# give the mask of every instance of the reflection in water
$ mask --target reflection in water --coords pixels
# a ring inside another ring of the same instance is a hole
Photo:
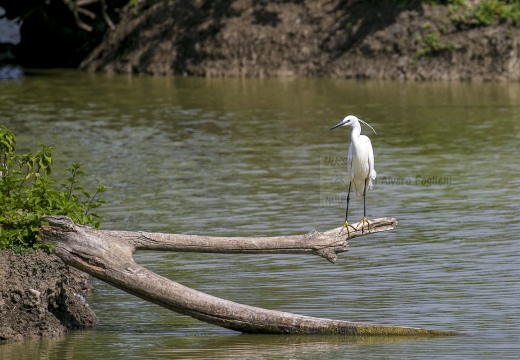
[[[302,359],[316,359],[325,354],[341,357],[346,353],[360,359],[374,352],[382,352],[385,346],[395,346],[426,343],[432,339],[403,337],[364,337],[335,335],[331,336],[316,336],[252,335],[229,334],[223,335],[207,333],[179,332],[175,333],[158,331],[148,332],[139,331],[122,333],[126,345],[116,341],[111,344],[96,336],[96,332],[85,331],[54,339],[32,340],[21,342],[3,344],[0,348],[1,359],[17,359],[22,352],[26,358],[53,359],[58,358],[66,360],[118,357],[123,356],[127,359],[155,358],[160,359],[172,358],[179,359],[275,359],[279,358]],[[105,331],[102,335],[105,339],[120,340],[114,333]],[[149,344],[145,347],[133,347],[133,341],[140,337],[139,343],[144,340]]]
[[[23,76],[23,71],[22,67],[15,65],[0,65],[0,81],[9,80],[17,80],[22,78]]]
[[[26,351],[14,344],[0,345],[0,359],[17,351],[27,354],[54,353],[77,359],[97,357],[154,358],[356,358],[516,358],[518,351],[518,307],[520,271],[516,236],[519,232],[519,159],[515,157],[520,131],[520,84],[412,83],[318,79],[221,79],[130,77],[46,71],[28,72],[21,82],[0,82],[0,113],[3,123],[17,134],[20,151],[29,150],[37,140],[55,146],[57,174],[75,160],[84,163],[91,180],[98,178],[109,187],[102,228],[219,235],[262,236],[303,233],[312,229],[325,230],[342,225],[345,190],[334,181],[336,174],[344,175],[344,165],[331,163],[324,159],[345,157],[349,135],[331,133],[327,129],[351,113],[372,124],[379,135],[371,135],[378,174],[377,183],[367,200],[370,218],[392,216],[400,220],[396,230],[352,240],[349,253],[341,254],[335,266],[318,257],[290,255],[230,255],[139,252],[134,256],[140,264],[166,277],[209,294],[250,305],[308,315],[354,321],[454,330],[470,333],[470,337],[426,340],[245,336],[169,312],[96,281],[96,292],[89,300],[102,322],[96,331],[75,333],[62,339],[30,342]],[[353,197],[350,216],[362,217],[362,199]]]

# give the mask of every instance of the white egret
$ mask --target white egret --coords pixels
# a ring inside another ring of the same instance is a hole
[[[351,126],[351,141],[348,152],[347,163],[347,168],[350,180],[347,198],[345,221],[340,233],[347,227],[348,237],[350,233],[349,227],[356,230],[359,229],[351,225],[347,222],[351,187],[353,185],[355,191],[358,196],[363,195],[363,205],[364,207],[363,218],[361,222],[361,229],[363,233],[365,222],[370,232],[370,224],[366,216],[366,206],[365,199],[367,190],[372,189],[377,174],[374,168],[374,159],[373,150],[370,139],[366,136],[361,134],[361,127],[360,122],[368,126],[377,134],[373,128],[369,124],[353,115],[348,115],[339,123],[331,128],[330,130],[343,126]]]

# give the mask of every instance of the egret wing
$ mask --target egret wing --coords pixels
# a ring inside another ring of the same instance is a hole
[[[349,181],[351,181],[353,179],[354,175],[352,166],[353,156],[353,145],[351,141],[348,151],[347,160],[347,169],[349,177]]]

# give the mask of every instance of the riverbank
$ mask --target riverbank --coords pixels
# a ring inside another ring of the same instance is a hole
[[[260,2],[249,0],[238,0],[225,2],[144,0],[136,6],[126,6],[121,10],[119,23],[81,63],[80,69],[93,72],[164,75],[188,75],[212,77],[314,77],[429,80],[520,81],[520,30],[511,21],[497,20],[490,27],[465,18],[464,8],[455,12],[450,7],[415,1],[406,2],[398,1],[379,2],[347,1]]]
[[[84,296],[92,290],[87,275],[75,269],[67,267],[57,256],[40,251],[27,253],[20,256],[9,251],[0,251],[0,341],[16,341],[31,338],[60,336],[71,330],[92,328],[96,326],[98,321],[96,316],[87,303]]]

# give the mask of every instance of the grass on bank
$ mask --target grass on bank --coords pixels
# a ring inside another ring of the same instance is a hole
[[[489,26],[498,21],[510,22],[512,26],[520,26],[520,0],[482,0],[478,1],[464,0],[445,0],[431,2],[447,5],[451,14],[451,21],[459,25],[482,26]]]
[[[415,40],[418,47],[413,56],[411,63],[416,63],[420,58],[431,56],[460,48],[460,45],[452,41],[443,41],[442,34],[445,30],[448,23],[452,24],[459,28],[462,27],[475,27],[490,26],[500,22],[508,24],[510,26],[520,26],[520,0],[499,1],[497,0],[482,0],[478,1],[464,0],[430,0],[432,4],[448,6],[450,15],[445,24],[444,28],[436,29],[430,29],[431,25],[429,21],[423,25],[421,33],[416,35]],[[511,27],[507,32],[512,34]],[[426,30],[430,31],[425,34]]]

